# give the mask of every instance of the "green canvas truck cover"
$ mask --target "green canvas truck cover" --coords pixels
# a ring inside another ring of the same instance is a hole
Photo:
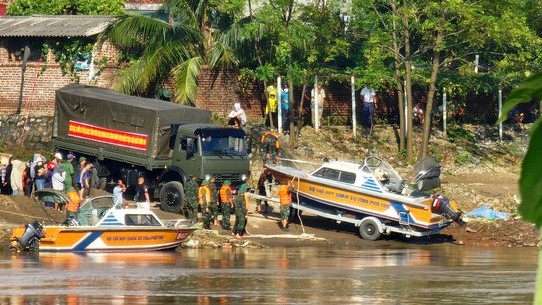
[[[208,123],[211,117],[211,111],[155,99],[144,98],[126,95],[102,88],[75,84],[70,84],[56,91],[56,104],[53,137],[65,142],[79,144],[83,147],[90,147],[103,153],[103,157],[108,157],[108,152],[113,152],[117,155],[121,154],[146,160],[169,159],[170,155],[169,140],[170,136],[169,129],[172,124]]]

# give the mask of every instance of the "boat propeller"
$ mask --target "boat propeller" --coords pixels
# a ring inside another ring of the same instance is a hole
[[[25,226],[25,231],[21,237],[14,237],[11,241],[10,248],[15,249],[19,252],[25,250],[33,251],[39,249],[39,240],[44,236],[44,232],[43,227],[38,221],[34,221]]]

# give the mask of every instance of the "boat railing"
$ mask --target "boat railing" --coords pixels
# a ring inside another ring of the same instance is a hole
[[[165,219],[161,220],[164,225],[165,226],[169,228],[187,227],[190,226],[191,222],[190,220],[186,219]]]

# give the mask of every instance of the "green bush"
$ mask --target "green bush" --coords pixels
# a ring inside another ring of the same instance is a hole
[[[470,162],[472,159],[472,155],[470,152],[466,151],[461,151],[456,155],[455,160],[456,164],[463,165]]]
[[[475,134],[473,132],[460,128],[451,128],[447,130],[447,136],[449,141],[453,143],[464,142],[474,142],[475,138]]]

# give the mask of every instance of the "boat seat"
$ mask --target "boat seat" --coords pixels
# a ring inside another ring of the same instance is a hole
[[[405,188],[406,182],[405,180],[398,180],[390,179],[386,185],[384,186],[391,192],[392,192],[400,194],[402,193],[404,188]]]

